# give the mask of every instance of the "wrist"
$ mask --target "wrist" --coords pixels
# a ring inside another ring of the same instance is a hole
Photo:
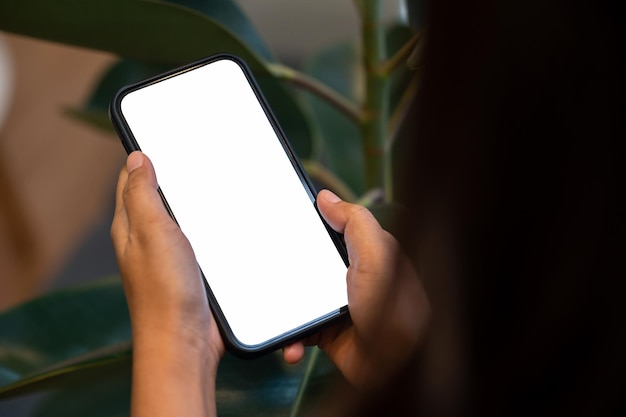
[[[213,347],[205,338],[195,337],[187,329],[179,327],[172,328],[162,322],[159,326],[146,326],[133,332],[133,411],[133,417],[182,415],[191,416],[215,416],[215,383],[221,352]],[[210,333],[208,327],[204,333]]]
[[[215,325],[211,319],[194,322],[169,318],[165,315],[134,320],[132,324],[133,342],[133,349],[145,353],[157,350],[173,359],[180,356],[181,360],[187,358],[190,362],[207,361],[203,366],[209,366],[210,371],[216,371],[220,360],[223,355],[223,349],[220,336]]]

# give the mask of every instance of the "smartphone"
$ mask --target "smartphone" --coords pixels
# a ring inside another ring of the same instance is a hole
[[[347,314],[347,253],[341,237],[324,222],[315,205],[315,190],[278,124],[246,64],[239,57],[224,54],[214,56],[133,85],[122,88],[110,103],[111,120],[127,152],[142,150],[153,162],[162,198],[170,213],[190,242],[205,280],[209,301],[227,348],[239,356],[250,357],[278,348],[314,332]]]

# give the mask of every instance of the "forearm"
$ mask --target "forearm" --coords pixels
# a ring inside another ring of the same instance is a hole
[[[204,347],[202,342],[196,343],[191,347],[177,336],[167,332],[143,330],[134,333],[133,354],[133,372],[131,416],[136,417],[182,416],[191,417],[207,417],[216,415],[215,396],[215,380],[219,358],[216,357],[208,346]]]

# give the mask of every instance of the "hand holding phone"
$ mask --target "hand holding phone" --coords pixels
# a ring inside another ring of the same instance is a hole
[[[126,167],[120,172],[116,194],[116,206],[111,233],[131,319],[133,351],[132,392],[132,408],[148,415],[200,415],[209,407],[209,415],[215,415],[215,381],[220,360],[224,353],[224,345],[208,303],[202,278],[189,242],[166,210],[159,195],[155,172],[149,159],[140,152],[132,152],[127,159]]]
[[[341,239],[324,224],[314,205],[315,192],[245,65],[235,57],[224,55],[210,58],[124,89],[115,98],[111,107],[112,120],[127,151],[142,150],[153,162],[164,202],[190,242],[207,283],[209,300],[227,346],[236,353],[247,356],[271,350],[310,334],[347,313],[346,269],[347,259]]]

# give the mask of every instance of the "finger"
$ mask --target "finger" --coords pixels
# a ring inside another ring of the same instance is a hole
[[[304,356],[304,342],[295,342],[295,343],[288,345],[283,348],[283,357],[286,362],[290,364],[294,364],[300,361]]]
[[[145,230],[156,221],[172,220],[167,212],[158,192],[158,186],[155,172],[152,164],[148,157],[139,151],[135,151],[128,156],[126,168],[127,172],[127,179],[124,187],[122,191],[122,198],[124,207],[127,214],[130,229],[137,231]]]
[[[319,192],[317,203],[321,213],[329,224],[337,231],[344,234],[350,265],[347,276],[348,290],[348,297],[351,315],[364,323],[373,323],[379,320],[374,316],[385,310],[388,301],[396,265],[396,254],[397,244],[391,235],[383,229],[368,209],[362,206],[341,201],[338,197],[328,191]]]
[[[343,234],[345,226],[346,220],[339,213],[341,208],[345,203],[336,195],[329,190],[323,189],[317,194],[317,205],[321,214],[329,225],[336,231]]]
[[[119,212],[125,212],[123,201],[123,191],[126,185],[128,177],[128,172],[125,163],[120,171],[117,184],[116,191],[116,203],[115,207],[116,215],[118,211]]]
[[[121,169],[119,175],[116,190],[115,210],[111,228],[111,236],[114,241],[120,236],[125,235],[128,229],[128,220],[126,210],[123,201],[123,191],[126,185],[128,174],[125,164]]]
[[[373,241],[382,235],[386,235],[386,233],[368,209],[362,206],[345,202],[333,193],[327,190],[322,190],[318,195],[317,200],[317,204],[323,217],[334,230],[345,235],[346,242],[351,241],[354,243],[365,243]]]

